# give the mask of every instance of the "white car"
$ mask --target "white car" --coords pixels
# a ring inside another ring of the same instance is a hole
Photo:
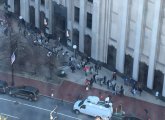
[[[104,101],[100,101],[98,97],[96,96],[88,96],[88,98],[84,100],[80,100],[76,101],[73,107],[73,111],[74,110],[76,114],[82,113],[95,117],[101,117],[103,119],[107,118],[108,119],[112,117],[113,111],[112,103],[107,103]]]

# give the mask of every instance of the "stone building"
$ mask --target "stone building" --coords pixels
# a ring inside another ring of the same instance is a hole
[[[120,72],[132,77],[141,83],[147,88],[154,91],[159,91],[163,97],[165,94],[165,25],[165,0],[8,0],[8,4],[10,5],[9,11],[13,12],[19,16],[21,15],[26,21],[34,25],[44,31],[50,34],[56,34],[57,37],[61,37],[65,45],[70,38],[72,45],[78,45],[77,50],[87,55],[92,57],[94,60],[98,60],[106,64],[107,67],[116,69]],[[46,21],[48,28],[47,30],[44,26],[44,22]],[[70,34],[66,40],[66,31]]]

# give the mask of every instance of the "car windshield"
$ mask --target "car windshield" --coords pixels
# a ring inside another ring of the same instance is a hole
[[[83,100],[77,105],[80,106],[84,103],[84,100]]]

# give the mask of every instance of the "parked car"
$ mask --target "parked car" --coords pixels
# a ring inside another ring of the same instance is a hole
[[[8,84],[6,81],[0,80],[0,93],[6,93],[7,92]]]
[[[39,94],[39,90],[37,88],[30,86],[19,86],[17,87],[11,87],[9,91],[9,95],[12,95],[10,96],[21,98],[26,99],[30,101],[37,101],[38,99]]]

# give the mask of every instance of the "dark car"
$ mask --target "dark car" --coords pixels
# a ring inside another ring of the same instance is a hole
[[[8,85],[6,81],[0,80],[0,93],[6,93],[7,91]]]
[[[9,96],[10,95],[14,97],[17,97],[29,100],[30,101],[37,101],[38,99],[39,94],[39,90],[37,88],[30,86],[17,86],[19,87],[14,87],[10,88],[9,92]]]

